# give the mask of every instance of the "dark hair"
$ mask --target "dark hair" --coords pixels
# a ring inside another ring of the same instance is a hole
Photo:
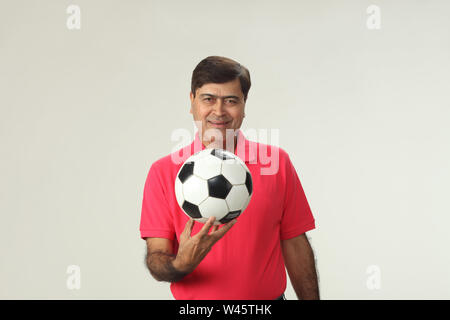
[[[209,56],[200,62],[193,71],[191,85],[191,91],[195,98],[196,89],[197,89],[208,83],[223,83],[231,81],[237,78],[239,79],[245,102],[247,99],[248,92],[251,86],[250,74],[248,68],[229,58],[218,56]]]

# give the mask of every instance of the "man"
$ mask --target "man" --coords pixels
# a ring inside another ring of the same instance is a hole
[[[200,62],[193,71],[190,96],[191,104],[190,111],[199,130],[192,144],[152,163],[145,185],[140,226],[141,238],[147,241],[146,264],[155,280],[171,282],[171,291],[176,299],[283,299],[286,286],[285,266],[298,299],[319,299],[318,285],[313,253],[305,233],[315,228],[315,222],[298,177],[287,153],[281,148],[270,146],[270,154],[277,154],[277,171],[271,174],[261,174],[264,165],[261,161],[261,153],[268,145],[247,140],[239,129],[245,116],[245,105],[251,84],[249,70],[233,60],[224,57],[210,56]],[[213,226],[214,218],[210,218],[206,224],[195,222],[183,213],[175,198],[174,183],[176,175],[184,160],[197,151],[202,149],[214,147],[226,149],[234,153],[244,160],[252,175],[253,183],[253,195],[247,209],[237,218],[222,226]],[[183,154],[180,161],[174,161],[178,155]]]

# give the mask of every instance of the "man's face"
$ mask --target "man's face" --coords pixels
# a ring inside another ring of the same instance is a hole
[[[239,129],[243,121],[245,104],[243,95],[240,84],[239,79],[234,79],[233,81],[222,83],[208,83],[197,89],[195,97],[190,92],[191,107],[190,112],[193,116],[196,123],[197,127],[201,124],[202,128],[197,128],[202,130],[203,135],[209,129],[218,129],[222,134],[224,144],[226,140],[226,129],[231,129],[235,130]],[[207,139],[203,136],[202,141]]]

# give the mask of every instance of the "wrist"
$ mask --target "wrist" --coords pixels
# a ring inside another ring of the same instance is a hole
[[[175,257],[171,262],[172,266],[178,273],[188,275],[191,271],[178,257]]]

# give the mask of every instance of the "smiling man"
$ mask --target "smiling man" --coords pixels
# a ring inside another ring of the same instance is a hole
[[[192,144],[177,151],[177,156],[182,151],[184,161],[194,152],[196,145],[200,144],[202,148],[222,148],[233,152],[245,162],[252,175],[253,183],[253,193],[251,201],[242,215],[220,227],[213,225],[213,218],[203,225],[190,219],[183,213],[176,200],[174,186],[175,177],[183,162],[173,162],[174,154],[168,155],[154,162],[150,169],[145,183],[140,224],[141,238],[147,241],[146,265],[155,280],[171,282],[171,291],[176,299],[283,299],[286,286],[286,268],[298,299],[319,299],[319,293],[313,252],[305,233],[315,228],[315,222],[299,179],[287,153],[283,149],[247,140],[240,129],[245,115],[245,105],[251,84],[249,70],[230,58],[211,56],[201,61],[193,71],[190,96],[191,106],[190,111],[199,130]],[[262,174],[262,169],[266,164],[261,158],[261,154],[268,151],[277,153],[277,171],[271,174]]]
[[[194,76],[197,70],[198,77],[193,77],[190,94],[191,106],[190,112],[193,116],[200,133],[204,132],[202,139],[202,143],[210,148],[215,147],[226,149],[234,153],[234,149],[237,144],[236,130],[241,127],[245,114],[244,109],[248,91],[250,87],[250,76],[242,79],[238,77],[232,80],[228,79],[234,74],[216,74],[217,81],[230,80],[224,83],[208,83],[202,76],[203,71],[207,76],[208,72],[214,74],[214,64],[208,65],[205,63],[199,65],[194,72]],[[209,67],[211,70],[200,71],[202,67]]]

